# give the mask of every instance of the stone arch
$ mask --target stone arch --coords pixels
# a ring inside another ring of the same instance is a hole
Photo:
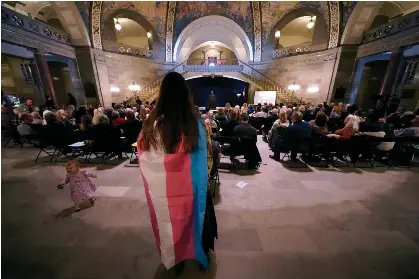
[[[91,46],[89,37],[88,32],[81,16],[75,2],[71,1],[49,1],[50,5],[55,11],[64,29],[70,36],[72,45],[77,46]]]
[[[313,37],[312,44],[316,44],[321,42],[327,45],[328,38],[329,34],[328,29],[328,25],[323,15],[316,9],[309,7],[302,7],[297,9],[290,11],[280,18],[268,34],[267,43],[265,50],[264,57],[265,60],[272,57],[272,54],[278,41],[275,37],[276,30],[281,30],[289,23],[293,20],[300,17],[305,16],[316,16],[316,23],[313,32]]]
[[[218,41],[228,46],[236,55],[239,59],[245,62],[253,61],[253,50],[251,42],[243,29],[235,22],[225,17],[216,15],[212,15],[199,18],[188,25],[181,33],[176,41],[173,53],[173,61],[182,62],[186,60],[191,52],[199,45],[207,41]]]
[[[113,12],[105,18],[104,18],[102,22],[103,24],[103,28],[101,36],[102,41],[102,45],[104,45],[104,41],[108,39],[113,40],[116,36],[113,18],[127,18],[134,21],[147,31],[152,33],[152,40],[149,40],[149,49],[154,51],[155,58],[162,59],[164,54],[161,51],[163,46],[157,33],[155,29],[151,23],[144,16],[138,12],[130,9],[120,9]]]
[[[385,2],[380,1],[378,2],[363,2],[359,1],[352,12],[343,32],[341,42],[341,44],[360,44],[362,40],[364,32],[373,27],[373,25],[380,25],[381,19],[377,17],[383,5],[392,5],[394,9],[398,11],[398,13],[403,13],[403,8],[400,4],[393,1]],[[383,17],[390,18],[383,15]],[[374,24],[374,20],[376,23]]]

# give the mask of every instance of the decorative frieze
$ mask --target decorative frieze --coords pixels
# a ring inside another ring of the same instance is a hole
[[[340,14],[339,1],[328,1],[329,5],[330,23],[330,27],[329,38],[328,49],[334,48],[338,47],[339,39],[339,32],[340,18]]]
[[[252,1],[253,24],[254,28],[254,62],[260,62],[261,60],[262,44],[262,40],[261,19],[260,2],[258,1]]]
[[[363,44],[371,42],[388,36],[406,30],[410,28],[419,26],[419,10],[408,15],[403,17],[397,18],[387,23],[365,32],[364,37],[362,42]]]
[[[44,53],[50,53],[59,55],[71,58],[75,58],[75,52],[73,47],[65,45],[52,41],[45,40],[45,38],[38,35],[33,34],[27,31],[11,26],[3,25],[1,29],[1,40],[10,42],[14,44],[20,45],[26,47],[36,49]]]
[[[3,6],[1,8],[1,19],[2,25],[9,25],[35,34],[63,44],[69,45],[71,44],[69,35],[61,30],[58,30],[39,21],[30,18],[26,16],[7,8]]]
[[[92,5],[91,18],[91,34],[93,45],[94,48],[97,49],[102,50],[101,28],[101,19],[102,1],[93,1]]]
[[[173,34],[174,20],[176,8],[176,1],[169,1],[168,4],[168,8],[166,24],[166,62],[172,62],[173,60]]]
[[[411,30],[379,40],[359,46],[358,50],[357,57],[361,57],[370,55],[382,52],[389,51],[396,48],[417,44],[419,43],[419,26]]]

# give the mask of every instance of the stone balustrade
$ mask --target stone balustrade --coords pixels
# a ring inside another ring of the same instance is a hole
[[[214,66],[206,65],[183,65],[183,71],[188,72],[241,72],[242,70],[242,66],[240,65],[212,65]]]
[[[6,7],[2,6],[1,9],[1,19],[2,25],[5,24],[19,28],[36,34],[67,45],[71,45],[70,36],[63,31],[54,28],[44,23],[34,19],[12,10]]]
[[[276,49],[273,54],[273,59],[275,59],[289,56],[294,55],[302,54],[323,50],[327,48],[327,44],[319,44],[317,45],[300,45],[283,48]]]
[[[371,42],[388,36],[411,28],[419,26],[419,11],[417,11],[402,17],[394,19],[387,23],[366,31],[363,38],[362,42],[363,44]]]

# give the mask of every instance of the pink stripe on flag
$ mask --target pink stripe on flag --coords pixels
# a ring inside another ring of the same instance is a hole
[[[166,179],[168,204],[173,233],[174,250],[177,263],[185,259],[189,259],[194,258],[195,255],[193,233],[193,193],[192,180],[190,171],[191,167],[191,159],[188,154],[182,155],[184,154],[165,154],[164,163],[166,171]]]
[[[144,185],[146,197],[149,207],[150,219],[152,227],[159,253],[160,257],[161,256],[161,252],[160,245],[161,245],[160,238],[159,230],[157,220],[156,214],[152,200],[150,196],[150,194],[148,184],[143,174],[141,173]]]

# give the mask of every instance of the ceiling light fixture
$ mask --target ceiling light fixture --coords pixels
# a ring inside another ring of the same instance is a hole
[[[135,92],[135,93],[139,91],[140,91],[140,86],[133,81],[133,83],[128,86],[128,88],[131,92]]]
[[[123,26],[119,23],[118,19],[116,19],[115,28],[117,31],[121,31],[122,27]]]
[[[147,36],[150,40],[152,36],[152,33],[151,32],[147,32]]]
[[[280,34],[281,35],[279,30],[278,29],[275,33],[275,38],[278,39],[280,38]]]
[[[300,85],[296,84],[295,85],[295,80],[294,83],[289,85],[288,86],[288,90],[292,91],[296,91],[300,89]]]
[[[315,24],[313,20],[313,18],[312,16],[309,22],[308,21],[307,27],[309,30],[313,28]]]

